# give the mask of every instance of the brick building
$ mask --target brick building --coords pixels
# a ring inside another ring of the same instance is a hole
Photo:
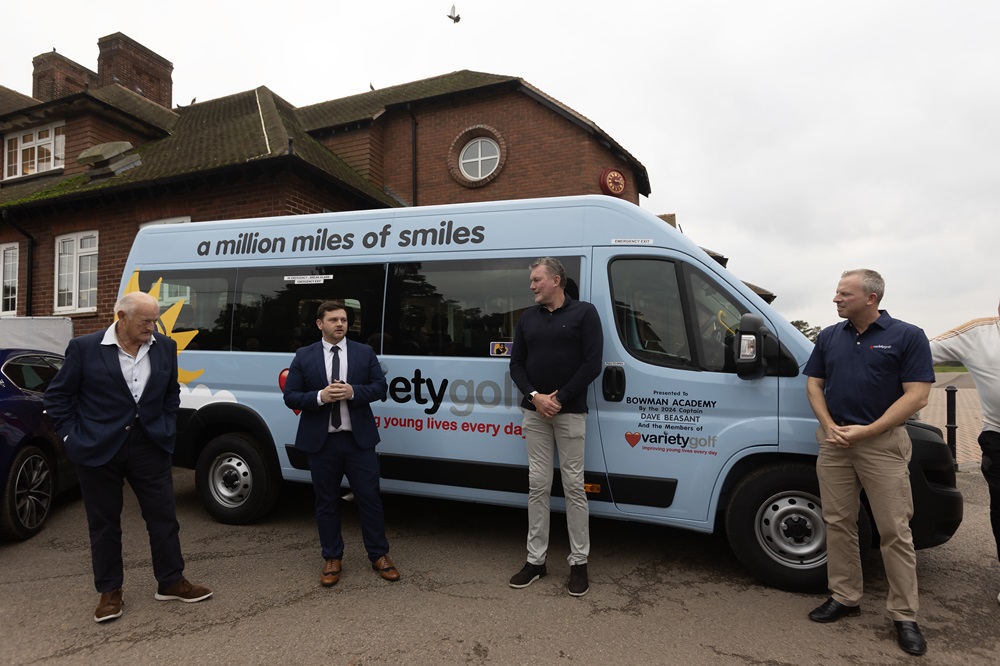
[[[610,193],[635,203],[651,190],[645,167],[591,121],[517,77],[463,71],[299,108],[263,87],[208,101],[175,106],[172,97],[172,63],[119,32],[100,39],[97,73],[53,51],[34,57],[31,97],[0,86],[0,134],[3,138],[0,202],[1,315],[58,315],[72,317],[77,335],[102,328],[110,321],[123,265],[136,230],[142,225],[171,221],[198,221],[547,196]],[[609,189],[606,177],[610,172],[623,187]]]

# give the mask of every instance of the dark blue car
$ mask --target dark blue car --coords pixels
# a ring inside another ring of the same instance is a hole
[[[55,496],[77,484],[72,464],[67,459],[63,447],[43,409],[42,399],[43,393],[63,363],[63,356],[54,353],[24,349],[0,349],[0,539],[21,540],[32,537],[41,530],[52,508]]]

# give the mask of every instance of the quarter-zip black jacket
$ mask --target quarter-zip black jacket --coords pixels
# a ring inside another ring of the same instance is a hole
[[[535,305],[524,311],[516,327],[511,352],[510,371],[512,379],[524,396],[521,403],[523,408],[535,410],[527,397],[531,391],[547,394],[556,391],[563,413],[587,413],[587,388],[601,372],[603,341],[603,330],[596,308],[590,303],[575,300],[567,295],[561,307],[551,312],[543,305]]]

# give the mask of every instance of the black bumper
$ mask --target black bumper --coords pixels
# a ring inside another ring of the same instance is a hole
[[[955,534],[963,519],[963,497],[957,488],[955,463],[939,429],[921,422],[911,421],[906,424],[912,443],[912,454],[909,467],[914,506],[914,514],[911,524],[914,546],[918,549],[928,548],[945,543]]]

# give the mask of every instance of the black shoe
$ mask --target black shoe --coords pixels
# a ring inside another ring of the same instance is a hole
[[[546,566],[544,563],[539,565],[527,562],[521,570],[510,579],[509,584],[511,588],[524,588],[530,585],[531,583],[547,574]]]
[[[809,619],[816,622],[825,623],[835,622],[844,617],[860,616],[860,606],[847,606],[838,602],[831,597],[823,604],[812,611],[809,615]]]
[[[923,655],[927,650],[926,642],[916,622],[912,621],[894,621],[895,628],[897,633],[897,641],[901,649],[906,652],[913,655]]]
[[[570,570],[570,577],[568,583],[568,591],[571,596],[584,596],[589,590],[589,586],[587,570],[587,563],[576,565],[571,565]]]

